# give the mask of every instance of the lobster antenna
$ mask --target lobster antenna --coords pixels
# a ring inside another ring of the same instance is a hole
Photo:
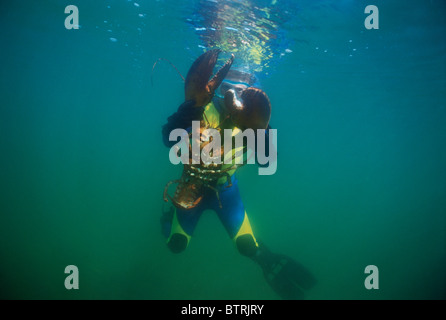
[[[158,58],[154,64],[152,68],[151,75],[151,83],[153,87],[153,73],[155,68],[159,61],[163,60],[168,62],[176,71],[182,79],[183,81],[184,82],[185,82],[185,78],[183,76],[180,72],[172,62],[165,58]]]

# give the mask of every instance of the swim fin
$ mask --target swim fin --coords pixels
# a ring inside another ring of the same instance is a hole
[[[273,290],[284,300],[303,300],[305,295],[304,290],[310,290],[316,283],[316,279],[307,268],[293,259],[286,255],[273,253],[263,244],[259,243],[259,251],[253,259],[255,261],[259,264],[263,271],[266,280]]]

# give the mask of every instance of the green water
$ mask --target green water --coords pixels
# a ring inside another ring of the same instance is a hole
[[[150,82],[151,67],[158,57],[170,59],[184,75],[195,58],[203,52],[194,30],[184,22],[189,2],[137,0],[139,7],[128,1],[3,1],[0,5],[0,60],[2,64],[0,94],[0,299],[279,299],[264,281],[260,267],[239,254],[215,214],[205,212],[186,251],[176,256],[167,249],[158,224],[163,204],[162,192],[166,182],[179,176],[182,168],[173,166],[161,141],[161,126],[183,100],[183,82],[167,63],[158,65]],[[240,190],[256,236],[268,244],[272,250],[289,255],[308,267],[319,281],[307,295],[307,299],[444,299],[446,295],[446,41],[445,1],[374,1],[380,11],[380,30],[366,30],[364,25],[366,1],[287,1],[288,5],[299,9],[287,28],[290,49],[261,82],[273,105],[271,125],[278,130],[279,168],[274,176],[258,176],[256,166],[244,166],[238,173]],[[64,8],[71,3],[79,7],[81,29],[66,31]],[[65,266],[76,265],[79,269],[79,290],[65,290]],[[365,266],[376,265],[379,269],[379,290],[365,290]]]

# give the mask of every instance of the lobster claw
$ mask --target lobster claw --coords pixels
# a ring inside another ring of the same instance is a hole
[[[196,207],[201,201],[203,199],[202,184],[200,181],[188,182],[184,179],[177,180],[173,180],[167,183],[165,187],[163,196],[165,203],[170,199],[175,207],[182,210],[190,210]],[[173,197],[169,195],[168,191],[170,184],[178,184],[175,193]]]
[[[254,130],[259,129],[267,129],[270,120],[271,112],[271,104],[269,99],[265,92],[257,88],[249,87],[243,91],[239,98],[233,88],[227,91],[224,98],[226,108],[234,124],[242,130],[249,128]]]
[[[215,66],[217,62],[218,56],[221,51],[220,49],[213,49],[203,54],[195,60],[188,72],[185,82],[185,95],[186,101],[191,100],[195,100],[195,106],[199,107],[207,105],[212,100],[215,91],[220,85],[223,80],[226,76],[234,60],[234,54],[230,57],[221,69],[209,80],[212,75]]]

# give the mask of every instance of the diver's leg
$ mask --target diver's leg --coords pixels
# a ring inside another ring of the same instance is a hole
[[[172,205],[167,206],[164,202],[163,204],[162,213],[160,220],[161,228],[161,232],[164,237],[167,238],[169,237],[172,226],[173,217],[175,212],[175,207]]]
[[[241,254],[250,258],[254,261],[261,267],[267,282],[276,293],[283,299],[302,299],[304,296],[304,290],[309,290],[315,285],[316,281],[314,277],[303,265],[286,255],[273,253],[260,241],[256,240],[251,227],[248,217],[244,208],[236,182],[232,186],[226,189],[220,189],[220,198],[222,206],[221,210],[215,203],[214,208],[230,236],[234,241],[238,249]]]
[[[166,221],[167,219],[162,220],[163,233],[166,238],[167,236],[167,245],[170,250],[174,253],[180,253],[186,249],[188,245],[196,225],[201,215],[202,211],[197,208],[187,211],[179,209],[173,207],[171,217],[170,224]]]
[[[214,204],[214,209],[217,213],[221,221],[229,235],[234,241],[239,252],[243,255],[248,257],[252,257],[256,255],[258,247],[258,245],[254,235],[239,192],[237,181],[235,178],[231,186],[227,188],[220,188],[220,200],[223,207],[220,208]]]
[[[259,246],[253,233],[246,211],[244,214],[244,220],[235,237],[233,238],[238,249],[241,254],[248,257],[253,257],[257,255],[258,250]]]

